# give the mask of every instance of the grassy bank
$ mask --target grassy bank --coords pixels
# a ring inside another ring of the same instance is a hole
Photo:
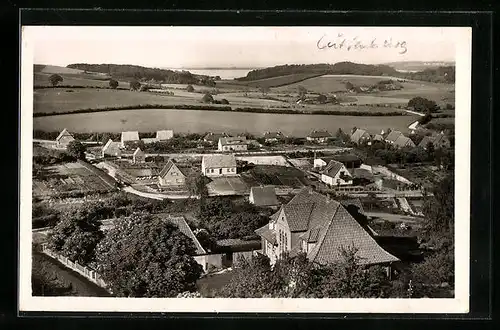
[[[401,116],[406,115],[403,111],[382,112],[360,111],[342,111],[320,110],[312,110],[276,109],[241,107],[220,106],[206,105],[187,105],[183,104],[177,105],[147,104],[140,104],[138,105],[132,105],[112,107],[90,108],[53,112],[42,112],[34,113],[32,117],[42,117],[62,115],[73,114],[102,112],[128,110],[149,109],[182,110],[198,110],[219,111],[234,112],[257,113],[283,114],[324,115],[351,116]]]

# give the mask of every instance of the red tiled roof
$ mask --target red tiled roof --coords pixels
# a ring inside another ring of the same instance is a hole
[[[307,203],[289,204],[291,203],[284,205],[284,210],[290,231],[294,232],[297,231],[303,231],[307,230],[308,226],[309,219],[313,208],[315,203]]]
[[[395,142],[400,135],[402,135],[403,134],[399,131],[392,131],[387,135],[386,140],[387,141]]]
[[[335,177],[335,175],[343,168],[344,164],[335,160],[331,160],[322,172],[322,173],[331,177]]]

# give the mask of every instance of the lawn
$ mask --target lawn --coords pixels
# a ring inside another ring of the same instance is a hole
[[[215,293],[231,281],[231,279],[234,275],[232,271],[226,271],[226,272],[218,274],[205,276],[197,281],[197,288],[203,298],[211,298],[215,296]]]
[[[60,74],[63,80],[60,85],[82,86],[101,87],[109,87],[109,78],[101,77],[90,74],[85,74]],[[52,86],[49,80],[51,73],[35,72],[34,75],[34,86]],[[120,82],[118,87],[129,87],[128,83]]]

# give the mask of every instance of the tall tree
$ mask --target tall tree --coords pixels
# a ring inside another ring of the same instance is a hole
[[[99,242],[103,237],[103,233],[100,228],[100,207],[95,204],[86,204],[79,206],[74,206],[70,207],[63,212],[61,216],[61,220],[53,229],[48,238],[48,245],[50,249],[63,255],[73,261],[76,261],[82,265],[86,265],[95,260],[95,248]]]
[[[85,159],[85,154],[86,148],[80,141],[74,140],[70,142],[69,143],[66,150],[69,156],[73,157],[77,159]]]
[[[130,82],[130,90],[132,90],[136,91],[140,89],[141,88],[141,84],[138,80],[134,80]]]
[[[117,88],[119,84],[117,80],[113,79],[110,79],[109,81],[109,85],[112,89],[116,89]]]
[[[52,74],[49,78],[50,83],[54,86],[56,86],[63,81],[63,77],[58,74]]]
[[[123,297],[175,297],[182,292],[196,290],[196,281],[202,273],[202,269],[192,256],[195,252],[194,243],[180,231],[178,227],[167,221],[147,214],[133,214],[132,216],[118,219],[113,227],[106,235],[97,248],[97,268],[103,279],[110,287],[114,294]]]

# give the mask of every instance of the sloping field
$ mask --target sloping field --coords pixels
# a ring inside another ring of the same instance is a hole
[[[257,80],[248,81],[226,80],[216,82],[216,86],[219,87],[224,88],[225,86],[234,88],[236,86],[244,86],[258,88],[262,87],[267,88],[283,86],[292,84],[308,79],[312,77],[317,77],[319,74],[309,73],[304,73],[300,74],[294,74],[263,79]]]
[[[102,87],[109,87],[109,81],[103,79],[105,78],[97,79],[93,78],[91,75],[87,75],[81,74],[76,75],[60,74],[64,81],[60,83],[60,85],[81,86],[88,86],[95,87],[93,86]],[[52,86],[49,80],[51,74],[47,73],[34,73],[34,86]],[[122,83],[119,83],[119,87],[128,87],[128,83]]]
[[[34,67],[34,72],[36,72],[48,74],[77,74],[85,72],[82,70],[58,66],[48,65],[39,65],[35,64]]]

